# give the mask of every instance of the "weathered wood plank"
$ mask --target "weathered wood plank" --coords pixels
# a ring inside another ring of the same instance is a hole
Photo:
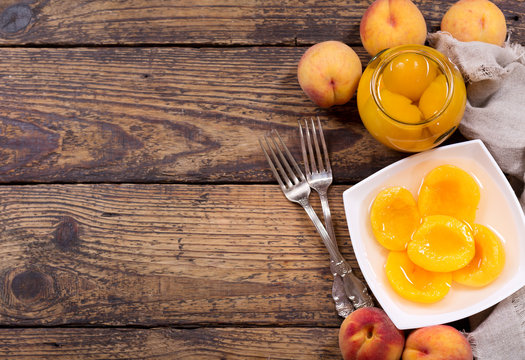
[[[338,346],[338,328],[274,328],[222,328],[176,329],[165,328],[143,329],[82,328],[0,329],[0,359],[84,359],[88,360],[101,359],[269,359],[340,359],[341,355]]]
[[[328,254],[302,208],[287,201],[276,185],[188,185],[95,184],[91,185],[52,185],[0,186],[0,325],[57,325],[64,324],[101,325],[186,326],[235,324],[239,325],[338,326],[340,322],[331,299],[332,278],[328,268]],[[342,252],[353,266],[357,267],[348,235],[341,196],[346,186],[334,186],[330,194],[335,228]],[[315,208],[319,209],[319,202],[312,196]]]
[[[0,70],[0,182],[265,182],[274,181],[258,144],[258,138],[272,128],[277,128],[296,155],[300,156],[297,121],[301,118],[318,114],[325,124],[336,182],[355,182],[404,156],[381,145],[369,135],[359,119],[355,99],[346,105],[327,110],[318,109],[303,93],[296,78],[296,67],[304,49],[275,47],[224,49],[202,48],[97,48],[53,49],[3,48]],[[364,64],[369,59],[362,48],[357,48]]]
[[[358,27],[363,14],[372,1],[327,1],[293,0],[284,2],[279,0],[256,1],[226,0],[213,1],[205,0],[125,0],[121,1],[103,0],[92,1],[88,0],[38,0],[29,2],[16,0],[4,0],[0,5],[0,44],[59,44],[63,45],[90,44],[209,44],[217,45],[246,44],[310,44],[329,39],[341,40],[351,44],[360,44]],[[525,2],[517,2],[494,0],[504,13],[516,39],[524,39],[525,27],[522,17],[525,12]],[[414,0],[426,19],[429,32],[438,30],[442,16],[455,0],[444,1]]]

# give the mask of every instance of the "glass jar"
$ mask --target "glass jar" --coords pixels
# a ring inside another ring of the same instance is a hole
[[[462,119],[466,103],[466,90],[463,78],[455,65],[445,56],[433,48],[421,45],[402,45],[381,52],[371,59],[361,77],[357,92],[357,103],[360,116],[365,126],[372,136],[385,145],[397,150],[407,152],[418,152],[432,148],[440,144],[452,134]]]

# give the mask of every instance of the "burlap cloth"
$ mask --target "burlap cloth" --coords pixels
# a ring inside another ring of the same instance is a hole
[[[429,41],[432,46],[449,57],[458,67],[467,82],[467,106],[459,130],[467,139],[481,139],[485,144],[517,192],[521,193],[520,204],[525,210],[525,193],[522,188],[525,177],[525,48],[519,44],[511,44],[508,39],[503,47],[479,42],[460,42],[443,32],[429,34]],[[476,358],[481,360],[516,359],[525,359],[525,287],[500,303],[494,308],[470,318],[473,331],[467,334]]]

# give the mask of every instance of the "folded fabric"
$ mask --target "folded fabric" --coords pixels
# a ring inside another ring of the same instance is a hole
[[[495,360],[523,359],[525,355],[525,287],[520,290],[500,303],[499,303],[487,318],[473,331],[467,335],[467,337],[472,346],[473,352],[478,360],[488,359]]]
[[[511,44],[508,40],[503,47],[480,42],[462,42],[455,39],[449,34],[444,32],[429,34],[429,43],[449,58],[459,69],[467,84],[467,104],[464,117],[460,123],[459,130],[468,139],[481,139],[487,147],[504,173],[516,178],[521,182],[521,190],[525,178],[525,48],[519,44]],[[480,360],[521,359],[525,357],[525,287],[498,304],[482,323],[468,335],[475,357]],[[525,190],[519,199],[525,211]]]

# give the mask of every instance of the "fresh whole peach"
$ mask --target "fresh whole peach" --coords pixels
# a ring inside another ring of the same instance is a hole
[[[487,0],[460,0],[451,7],[445,14],[441,23],[441,30],[449,33],[455,38],[461,41],[467,42],[472,41],[480,41],[502,46],[505,40],[507,30],[505,17],[499,8],[493,3]]]
[[[402,357],[403,360],[438,360],[442,359],[453,360],[472,360],[473,356],[471,347],[465,336],[453,327],[446,325],[436,325],[418,329],[408,335],[406,345]]]
[[[395,327],[395,326],[383,310],[373,307],[365,307],[354,311],[345,319],[341,325],[339,333],[339,346],[344,360],[395,360],[400,359],[403,350],[404,342],[404,333]]]
[[[360,25],[360,33],[362,44],[372,57],[382,50],[399,45],[414,44],[424,44],[427,34],[427,29],[425,21],[420,11],[414,3],[410,0],[376,0],[370,6],[363,15]]]
[[[326,41],[314,45],[305,52],[299,62],[298,67],[298,78],[300,86],[306,94],[314,103],[323,108],[329,107],[333,105],[340,105],[344,104],[350,100],[356,91],[362,72],[362,65],[360,59],[352,48],[342,42],[336,41]]]

